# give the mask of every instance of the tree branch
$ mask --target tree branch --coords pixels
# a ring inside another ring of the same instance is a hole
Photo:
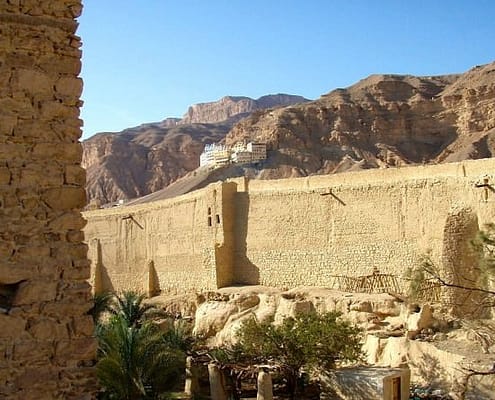
[[[491,295],[495,296],[495,291],[490,290],[476,287],[470,287],[457,284],[449,283],[439,276],[428,269],[424,270],[428,273],[442,285],[446,287],[456,288],[459,289],[469,291],[473,291]]]

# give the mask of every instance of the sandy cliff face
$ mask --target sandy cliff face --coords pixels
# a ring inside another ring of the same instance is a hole
[[[305,102],[299,96],[271,95],[255,100],[243,97],[225,97],[218,102],[199,104],[191,107],[182,120],[169,119],[159,124],[148,124],[116,134],[101,134],[84,142],[84,164],[88,169],[88,194],[90,199],[98,198],[103,202],[140,196],[162,188],[196,167],[204,144],[225,139],[227,145],[245,139],[267,142],[269,159],[255,168],[237,168],[234,173],[264,179],[304,176],[311,174],[326,174],[360,169],[393,167],[410,164],[449,162],[490,157],[495,153],[495,63],[473,68],[465,74],[429,77],[389,75],[373,75],[348,88],[335,90],[314,101]],[[198,131],[189,123],[210,122],[216,124],[205,125]],[[249,117],[233,123],[250,113]]]
[[[147,124],[136,128],[128,129],[118,134],[104,133],[95,136],[83,143],[83,166],[87,171],[87,185],[86,189],[90,200],[96,199],[103,204],[121,199],[128,199],[142,196],[155,191],[161,189],[198,166],[199,156],[203,149],[205,144],[219,141],[223,139],[231,126],[227,124],[199,124],[168,127],[157,124]]]
[[[237,121],[254,111],[269,108],[284,106],[299,103],[307,102],[308,100],[300,96],[289,95],[285,94],[278,94],[263,96],[256,100],[248,97],[234,96],[226,96],[215,102],[201,103],[190,106],[187,112],[183,117],[179,124],[202,123],[214,123],[228,120],[233,118],[233,121]]]
[[[241,122],[233,128],[227,137],[227,144],[245,138],[263,141],[272,149],[270,160],[259,174],[261,178],[300,176],[367,168],[397,166],[414,163],[431,163],[457,161],[464,159],[491,157],[493,152],[493,130],[495,119],[495,64],[477,67],[462,75],[423,77],[384,75],[373,75],[346,89],[337,89],[315,101],[294,107],[259,113]]]

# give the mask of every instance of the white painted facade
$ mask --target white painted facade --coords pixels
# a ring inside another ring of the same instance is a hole
[[[215,167],[226,165],[231,162],[236,163],[243,164],[260,161],[266,159],[266,144],[262,143],[247,142],[239,142],[230,147],[220,144],[207,144],[200,156],[200,167],[206,166]]]
[[[264,143],[259,143],[251,142],[247,144],[247,151],[251,152],[252,156],[252,160],[253,162],[260,161],[266,159],[266,144]]]

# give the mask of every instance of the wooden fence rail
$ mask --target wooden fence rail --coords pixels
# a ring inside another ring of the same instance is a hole
[[[370,275],[357,277],[341,276],[332,276],[331,288],[347,292],[356,293],[366,293],[370,294],[391,293],[407,296],[410,290],[411,280],[390,274],[374,273]],[[416,297],[424,301],[440,301],[441,285],[434,280],[426,280],[421,283],[417,292]]]

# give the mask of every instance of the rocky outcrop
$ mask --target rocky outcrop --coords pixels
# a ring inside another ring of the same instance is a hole
[[[159,123],[142,125],[138,127],[129,129],[117,134],[109,133],[103,133],[83,142],[83,160],[82,165],[87,169],[87,184],[86,189],[90,200],[96,199],[103,204],[121,199],[140,197],[163,188],[187,173],[197,168],[199,161],[199,156],[203,149],[205,144],[222,140],[230,128],[229,124],[199,124],[170,127],[164,127]]]
[[[388,75],[373,75],[346,89],[337,89],[315,101],[271,111],[260,112],[242,121],[234,127],[227,137],[227,144],[243,139],[257,140],[268,143],[270,160],[259,174],[259,178],[274,178],[322,174],[377,167],[392,167],[410,164],[458,161],[465,159],[491,157],[493,153],[493,141],[495,116],[495,63],[481,67],[477,67],[462,75],[423,77]]]
[[[314,101],[307,101],[299,96],[271,95],[255,100],[244,97],[225,97],[219,101],[192,106],[182,120],[168,119],[158,124],[149,124],[117,134],[100,134],[84,142],[84,165],[88,170],[88,196],[105,202],[140,196],[162,188],[196,167],[204,143],[224,140],[228,145],[243,140],[267,142],[269,159],[255,168],[243,168],[227,171],[223,176],[246,176],[263,179],[284,178],[333,173],[371,168],[385,168],[414,164],[437,163],[491,157],[495,151],[495,63],[474,68],[462,75],[418,77],[405,75],[373,75],[348,88],[335,90]],[[166,151],[152,152],[148,143],[156,144],[153,139],[145,139],[147,132],[152,132],[163,139]],[[191,135],[188,131],[194,130],[198,122],[203,123],[201,133]],[[188,142],[187,147],[177,143],[179,137],[179,143]],[[205,125],[208,121],[216,124]]]
[[[95,200],[101,204],[143,196],[161,189],[197,168],[199,164],[199,156],[206,144],[222,141],[235,122],[256,110],[269,107],[276,107],[308,100],[298,96],[279,94],[264,96],[256,100],[245,97],[225,97],[219,101],[191,106],[183,119],[169,118],[157,123],[148,123],[116,133],[100,133],[83,142],[83,166],[87,171],[87,195],[89,200]]]
[[[183,117],[179,124],[204,123],[214,123],[229,120],[233,122],[247,116],[254,111],[259,110],[307,102],[308,100],[303,97],[285,94],[276,94],[263,96],[256,100],[248,97],[238,96],[226,96],[218,101],[205,103],[201,103],[190,106],[187,112]]]
[[[488,350],[483,348],[490,345],[475,339],[487,330],[492,331],[493,323],[485,322],[488,326],[473,322],[465,327],[457,320],[445,320],[445,316],[428,304],[411,304],[388,294],[348,293],[324,288],[302,287],[286,291],[274,288],[258,286],[225,288],[192,296],[154,298],[153,302],[159,302],[169,313],[182,315],[193,321],[193,333],[207,339],[208,346],[216,347],[235,342],[238,330],[248,318],[256,317],[260,321],[272,321],[275,325],[285,318],[311,312],[339,311],[343,317],[362,329],[365,360],[369,365],[394,368],[409,367],[415,384],[428,385],[445,393],[459,391],[460,383],[464,377],[462,367],[468,367],[489,370],[493,362],[490,354],[482,354],[493,350],[494,345]],[[477,381],[468,391],[473,398],[490,398],[492,380]]]

